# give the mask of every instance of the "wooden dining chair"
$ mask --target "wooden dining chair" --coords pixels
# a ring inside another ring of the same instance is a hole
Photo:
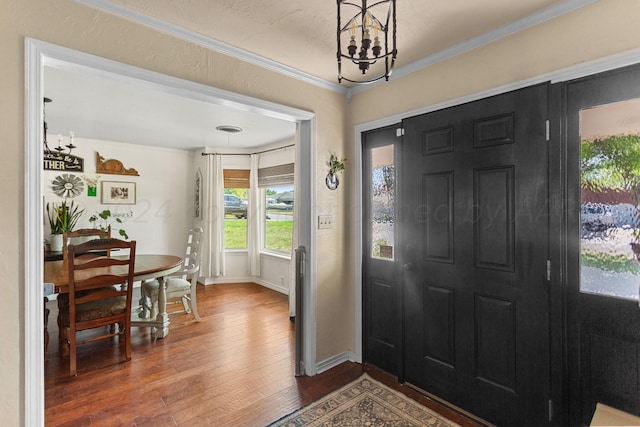
[[[136,245],[135,241],[128,242],[112,238],[94,239],[78,245],[69,245],[67,249],[69,286],[68,303],[59,313],[59,322],[63,327],[59,334],[67,336],[69,347],[70,376],[77,375],[76,362],[76,353],[77,345],[118,336],[124,339],[125,360],[131,361],[130,318],[134,273]],[[128,253],[118,257],[102,256],[78,256],[89,252],[104,251],[108,252],[114,249],[129,249]],[[103,332],[94,332],[85,339],[78,340],[77,333],[84,330],[98,328],[106,327]],[[117,329],[111,326],[118,324]]]
[[[111,227],[109,226],[107,230],[97,229],[93,228],[73,230],[73,231],[63,233],[63,260],[66,260],[67,254],[66,248],[71,244],[78,244],[91,239],[92,238],[102,238],[102,239],[111,237]],[[105,254],[110,257],[110,251]]]
[[[63,233],[63,249],[62,253],[63,259],[63,269],[67,269],[68,262],[67,258],[68,254],[67,249],[70,244],[78,245],[79,244],[95,238],[105,239],[111,237],[111,227],[109,226],[107,230],[92,228],[74,230],[72,231]],[[63,337],[61,333],[59,336],[59,348],[60,354],[64,357],[68,356],[68,337]],[[61,294],[63,295],[58,295],[57,302],[59,310],[63,310],[69,304],[68,299],[68,294]],[[99,252],[99,255],[103,255],[110,256],[110,250]],[[60,324],[60,317],[58,317],[58,324],[59,330],[63,330],[64,326]],[[84,255],[86,254],[78,254],[75,256]],[[91,291],[87,291],[83,293],[93,292]]]
[[[168,277],[166,284],[166,293],[167,305],[172,304],[183,304],[184,310],[173,311],[169,314],[181,313],[184,312],[189,313],[193,312],[196,321],[200,322],[200,317],[197,310],[196,297],[196,289],[199,276],[201,239],[203,231],[202,227],[198,227],[193,229],[189,230],[186,249],[181,270]],[[157,307],[159,288],[159,282],[156,278],[152,280],[144,281],[141,286],[141,296],[140,303],[142,306],[142,312],[141,317],[145,318],[157,316],[158,311]]]

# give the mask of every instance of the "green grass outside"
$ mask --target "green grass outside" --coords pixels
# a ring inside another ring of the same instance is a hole
[[[265,234],[265,248],[271,250],[291,254],[292,244],[292,229],[293,221],[266,221]]]
[[[225,218],[224,237],[224,245],[226,249],[247,249],[247,219],[237,219]]]
[[[598,268],[605,271],[620,273],[627,272],[636,275],[640,275],[640,263],[634,259],[627,257],[629,256],[619,255],[615,256],[600,252],[583,251],[580,256],[580,261],[582,266]]]
[[[292,246],[292,221],[269,221],[267,220],[265,224],[265,248],[271,250],[290,254]],[[230,249],[247,249],[247,219],[235,219],[227,218],[225,221],[225,248]]]

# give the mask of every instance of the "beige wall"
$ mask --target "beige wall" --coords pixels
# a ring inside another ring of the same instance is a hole
[[[377,87],[372,90],[354,96],[350,106],[354,124],[360,124],[419,109],[453,99],[489,90],[549,73],[613,54],[640,48],[640,26],[636,25],[640,13],[640,3],[636,0],[602,0],[593,4],[477,49]]]
[[[3,297],[0,301],[0,320],[3,327],[0,357],[0,411],[3,415],[3,425],[19,425],[23,424],[24,354],[23,287],[36,284],[24,284],[24,241],[23,177],[25,156],[24,145],[24,39],[29,37],[238,93],[314,112],[316,117],[317,164],[322,177],[315,182],[317,193],[317,208],[320,214],[330,208],[336,216],[337,228],[325,232],[327,238],[319,240],[316,255],[324,273],[318,283],[319,301],[317,311],[327,313],[326,306],[341,308],[329,316],[319,315],[317,332],[321,338],[317,346],[318,360],[325,358],[336,349],[342,350],[353,347],[351,306],[342,302],[353,283],[339,279],[350,272],[344,257],[335,256],[334,245],[342,242],[341,230],[346,220],[344,202],[348,194],[347,185],[332,193],[324,188],[325,162],[331,152],[344,153],[346,121],[346,102],[343,96],[230,58],[139,25],[77,4],[69,0],[0,0],[0,46],[1,70],[0,132],[3,136],[3,154],[0,158],[0,178],[6,183],[3,212],[0,216],[0,274]],[[330,345],[321,343],[329,337]]]
[[[0,301],[0,323],[3,327],[0,355],[0,406],[4,425],[22,425],[24,382],[23,347],[24,343],[23,294],[24,283],[24,231],[23,190],[24,154],[24,38],[30,37],[238,93],[315,112],[317,116],[316,185],[316,212],[336,215],[336,228],[318,231],[318,245],[315,256],[318,266],[317,301],[317,361],[354,349],[353,277],[354,269],[351,217],[356,197],[349,193],[357,171],[347,167],[338,191],[328,191],[324,185],[325,162],[331,152],[353,159],[352,124],[358,124],[425,107],[432,104],[489,89],[576,64],[638,47],[640,36],[640,28],[635,21],[640,14],[640,3],[636,0],[604,0],[557,19],[355,96],[350,105],[339,95],[241,62],[110,15],[98,12],[67,0],[0,0],[0,57],[2,61],[0,85],[0,133],[3,137],[3,154],[0,158],[0,180],[5,184],[3,212],[0,216],[0,272],[3,297]]]

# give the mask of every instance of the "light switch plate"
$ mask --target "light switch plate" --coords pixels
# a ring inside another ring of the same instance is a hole
[[[319,215],[318,218],[318,229],[329,229],[333,228],[334,224],[334,219],[333,215]]]

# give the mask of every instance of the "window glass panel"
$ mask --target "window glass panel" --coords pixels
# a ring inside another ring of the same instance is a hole
[[[581,149],[580,272],[580,292],[637,300],[640,281],[640,239],[639,228],[640,212],[638,207],[640,193],[640,101],[636,99],[582,110],[580,114]]]
[[[274,186],[265,189],[265,206],[266,210],[265,223],[264,249],[290,255],[292,251],[293,216],[294,208],[294,190],[292,186]]]
[[[395,255],[394,247],[395,237],[395,173],[393,145],[389,145],[371,149],[371,192],[370,196],[371,216],[371,243],[370,253],[373,258],[393,260]]]
[[[248,188],[225,188],[224,201],[224,245],[226,249],[247,249],[247,217],[248,211],[247,206]]]

